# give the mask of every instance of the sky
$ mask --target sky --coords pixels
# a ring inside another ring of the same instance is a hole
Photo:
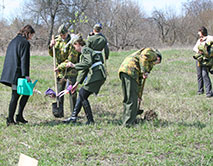
[[[147,15],[150,15],[151,14],[153,10],[157,9],[160,10],[158,9],[164,10],[170,8],[175,11],[179,16],[181,13],[182,7],[182,3],[184,3],[188,1],[189,0],[133,0],[135,1],[140,5],[141,5],[142,10],[144,10]]]
[[[174,9],[179,15],[181,12],[181,7],[183,2],[187,2],[187,0],[132,0],[138,3],[141,7],[142,10],[149,16],[154,9],[159,9],[163,10],[169,8]],[[17,16],[20,13],[22,4],[24,3],[24,0],[0,0],[0,19],[2,19],[2,17],[7,20],[11,20]],[[4,1],[4,10],[2,7]]]
[[[19,15],[19,14],[21,11],[21,5],[23,4],[24,0],[0,0],[0,14],[1,18],[0,16],[1,20],[3,16],[4,20],[5,19],[9,20],[15,18],[15,16]],[[3,5],[4,3],[4,7],[3,9]]]

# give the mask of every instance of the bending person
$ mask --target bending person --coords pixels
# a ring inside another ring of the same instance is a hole
[[[80,89],[78,98],[73,112],[71,116],[71,117],[64,121],[66,123],[76,123],[77,117],[80,111],[82,106],[83,106],[87,119],[86,125],[87,124],[95,123],[94,122],[93,116],[90,104],[88,100],[88,97],[93,93],[98,94],[99,91],[101,87],[104,83],[106,79],[106,75],[103,63],[104,62],[103,57],[101,53],[97,53],[90,48],[86,46],[85,47],[85,42],[81,38],[75,37],[77,38],[72,39],[72,43],[75,48],[75,50],[82,53],[81,55],[80,62],[76,64],[69,62],[68,67],[74,68],[80,72],[77,78],[77,80],[75,84],[72,89],[72,93],[76,91],[78,84],[82,84],[84,81],[84,86]]]
[[[161,63],[161,59],[162,59],[160,52],[156,50],[154,50],[150,48],[144,48],[126,57],[122,63],[119,69],[119,76],[122,82],[122,89],[124,97],[123,102],[124,109],[123,118],[123,124],[128,127],[134,124],[138,113],[138,100],[141,100],[141,92],[140,88],[141,88],[142,81],[147,78],[154,65],[157,64]]]

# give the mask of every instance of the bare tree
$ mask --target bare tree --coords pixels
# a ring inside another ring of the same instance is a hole
[[[37,23],[41,24],[45,23],[49,31],[48,43],[50,41],[55,25],[55,23],[58,27],[62,22],[67,22],[67,26],[71,28],[72,24],[74,29],[76,25],[76,23],[79,19],[79,18],[87,6],[88,0],[53,0],[55,1],[49,0],[36,0],[34,1],[30,1],[25,4],[27,12],[29,13],[29,16],[35,18]],[[79,12],[78,13],[78,14],[75,13]],[[75,20],[75,22],[72,21]]]
[[[160,38],[162,43],[165,43],[171,46],[175,43],[177,37],[176,26],[177,17],[176,16],[172,11],[172,10],[163,11],[161,10],[156,10],[152,13],[152,17],[151,20],[153,20],[155,24],[156,24],[158,29],[159,37]]]

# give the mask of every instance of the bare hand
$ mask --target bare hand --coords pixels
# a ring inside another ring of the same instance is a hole
[[[55,39],[52,39],[50,43],[50,47],[52,48],[55,44],[56,43]]]
[[[69,67],[74,68],[75,66],[72,62],[68,62],[66,65],[67,68],[71,68]]]
[[[55,68],[54,71],[57,72],[58,72],[58,68]]]
[[[143,75],[143,79],[149,78],[148,77],[148,73],[144,73]]]

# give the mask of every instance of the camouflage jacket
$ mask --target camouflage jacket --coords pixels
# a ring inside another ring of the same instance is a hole
[[[102,51],[104,49],[105,58],[108,59],[109,55],[109,51],[108,44],[106,37],[102,34],[100,33],[98,34],[94,34],[96,35],[89,36],[86,42],[86,44],[87,46],[95,51]]]
[[[119,69],[119,76],[121,72],[125,73],[132,77],[139,85],[141,84],[142,76],[145,73],[150,73],[154,65],[154,63],[157,59],[157,54],[150,48],[144,48],[126,57],[122,63]]]
[[[198,60],[199,63],[197,64],[200,65],[212,67],[213,65],[213,40],[212,42],[208,42],[203,45],[202,44],[198,46],[198,53],[197,53],[192,57],[197,60]]]
[[[56,67],[58,68],[57,77],[59,78],[76,77],[78,73],[76,69],[68,68],[66,68],[66,65],[68,62],[77,63],[79,62],[79,54],[75,49],[70,42],[71,38],[69,34],[68,33],[68,37],[64,40],[59,36],[61,35],[55,37],[56,42],[55,46],[56,62]],[[52,48],[49,47],[49,55],[52,56],[53,56],[53,52]]]

